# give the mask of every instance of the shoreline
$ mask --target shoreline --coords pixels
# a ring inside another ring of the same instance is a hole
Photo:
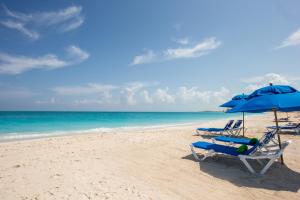
[[[95,128],[80,130],[54,131],[46,132],[28,132],[6,133],[0,133],[0,143],[11,142],[15,141],[32,140],[46,138],[66,136],[80,135],[91,134],[103,134],[101,133],[110,134],[114,134],[119,133],[123,134],[129,132],[133,132],[148,131],[157,130],[165,128],[179,127],[188,126],[195,126],[203,124],[210,122],[217,122],[232,119],[237,119],[240,117],[236,116],[233,116],[215,119],[208,119],[190,122],[174,123],[167,124],[147,125],[135,126],[117,127],[113,128],[105,127]],[[247,117],[254,117],[259,115],[253,115],[253,114]]]

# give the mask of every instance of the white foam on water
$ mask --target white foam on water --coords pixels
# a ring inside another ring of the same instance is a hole
[[[95,133],[116,133],[135,132],[139,131],[156,130],[165,128],[182,126],[195,125],[195,129],[199,124],[209,121],[211,121],[211,118],[210,120],[204,120],[182,123],[166,124],[142,126],[126,126],[122,127],[108,128],[103,127],[81,130],[72,130],[62,131],[40,132],[27,132],[5,133],[1,133],[0,136],[0,142],[14,141],[19,140],[25,140],[42,138],[59,136],[68,135],[84,134]],[[212,119],[214,121],[230,119],[233,117],[227,117],[229,118],[217,119]]]
[[[12,141],[21,140],[35,139],[49,137],[67,135],[83,134],[96,133],[120,133],[124,132],[137,131],[154,130],[171,127],[175,127],[189,125],[196,124],[198,123],[194,122],[192,123],[168,124],[155,125],[149,126],[128,126],[112,128],[103,128],[105,127],[82,130],[73,130],[63,131],[41,132],[24,132],[8,133],[4,133],[0,134],[0,142]]]

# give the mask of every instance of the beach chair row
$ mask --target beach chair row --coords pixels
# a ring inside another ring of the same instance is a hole
[[[199,135],[202,132],[206,132],[216,134],[223,134],[225,133],[232,136],[238,136],[241,132],[243,128],[241,126],[243,122],[243,120],[237,120],[234,124],[234,120],[229,120],[227,124],[226,124],[224,128],[197,128],[196,131]]]
[[[278,129],[273,127],[267,127],[268,131],[259,139],[253,138],[245,138],[231,137],[234,135],[230,134],[227,136],[217,136],[212,138],[211,142],[201,141],[195,142],[190,144],[192,154],[197,161],[203,161],[207,158],[220,154],[236,157],[243,163],[250,172],[254,174],[256,172],[248,160],[254,160],[258,162],[263,168],[258,172],[263,175],[270,167],[274,162],[280,158],[286,148],[292,141],[286,141],[282,142],[280,149],[279,144],[275,137],[281,129],[296,130],[298,131],[300,127],[300,123],[296,124],[287,126],[282,126]],[[207,130],[218,130],[215,128],[198,128],[196,132],[200,131],[211,132],[215,133],[216,132]],[[233,124],[233,120],[230,120],[223,129],[230,129],[231,125]],[[204,153],[200,154],[196,152],[196,149],[204,150]],[[224,133],[225,131],[221,132]]]

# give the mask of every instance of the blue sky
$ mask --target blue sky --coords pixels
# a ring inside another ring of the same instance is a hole
[[[182,1],[177,0],[151,1],[134,0],[128,1],[104,0],[76,1],[62,0],[42,1],[26,1],[2,0],[0,14],[0,110],[62,110],[147,111],[193,111],[217,109],[217,105],[229,99],[233,94],[248,93],[271,82],[279,84],[291,84],[300,90],[300,62],[299,58],[300,48],[300,2],[295,0],[237,1],[202,1],[198,0]]]

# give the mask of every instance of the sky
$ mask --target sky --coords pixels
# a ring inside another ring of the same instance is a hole
[[[0,0],[0,110],[23,111],[27,110],[64,111],[192,111],[219,110],[218,106],[237,94],[249,93],[270,83],[291,85],[300,90],[300,1],[292,0],[213,1],[195,0],[182,1],[178,0],[151,1],[141,0],[120,1],[114,0],[91,0],[87,1],[53,0],[49,1],[29,0],[25,1],[7,0]]]

